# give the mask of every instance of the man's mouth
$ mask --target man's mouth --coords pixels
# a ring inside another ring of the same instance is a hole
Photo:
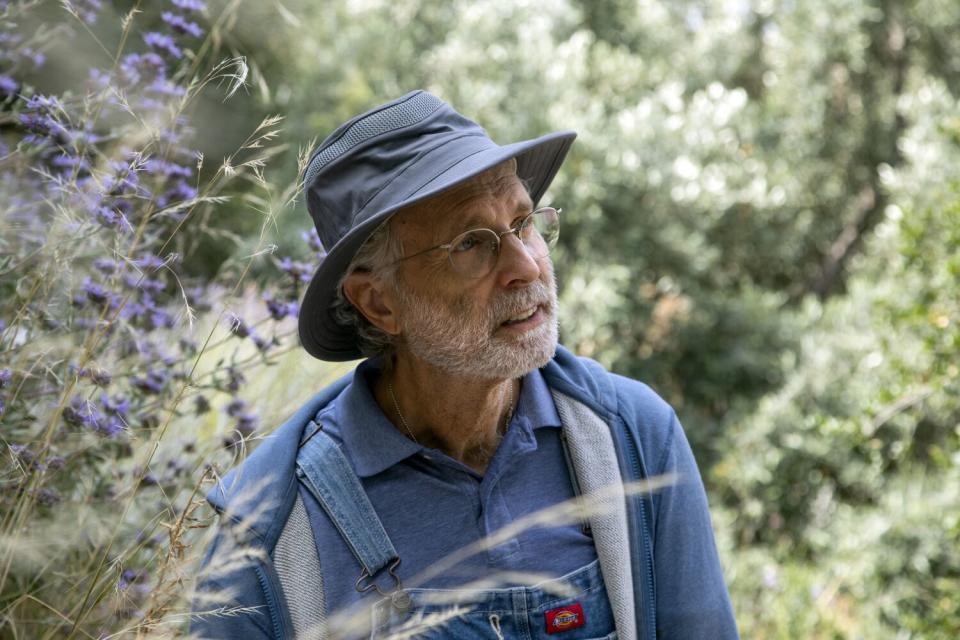
[[[538,310],[540,306],[534,306],[519,313],[509,318],[502,323],[504,325],[518,324],[532,317]]]

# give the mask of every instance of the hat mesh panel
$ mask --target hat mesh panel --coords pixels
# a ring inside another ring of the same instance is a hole
[[[309,186],[323,167],[331,161],[347,152],[354,147],[374,137],[389,131],[409,126],[423,119],[444,103],[438,98],[428,93],[420,93],[407,100],[359,119],[349,126],[343,135],[334,143],[317,151],[311,160],[305,173],[304,185]]]

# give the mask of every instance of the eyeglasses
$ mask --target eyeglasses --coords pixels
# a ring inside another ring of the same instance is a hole
[[[516,235],[530,256],[537,260],[546,257],[556,242],[559,235],[559,215],[562,210],[551,207],[543,207],[535,210],[526,216],[514,226],[502,232],[497,232],[486,228],[474,229],[463,232],[447,243],[428,248],[397,260],[401,262],[430,252],[442,249],[447,251],[450,264],[456,272],[468,278],[480,278],[490,273],[496,265],[500,253],[502,236],[509,234]]]

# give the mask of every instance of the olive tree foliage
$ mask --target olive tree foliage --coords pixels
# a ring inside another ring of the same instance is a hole
[[[716,506],[737,608],[747,637],[824,637],[883,634],[897,627],[926,638],[955,632],[958,519],[938,519],[957,487],[958,364],[958,187],[954,184],[960,153],[960,4],[952,0],[543,0],[536,1],[290,0],[247,5],[234,30],[237,48],[249,51],[253,83],[265,103],[288,113],[287,135],[295,146],[326,134],[347,117],[414,88],[430,89],[485,125],[494,139],[505,142],[568,128],[580,136],[547,198],[565,211],[556,262],[561,289],[563,342],[615,370],[646,381],[678,408]],[[782,594],[776,608],[761,603]]]

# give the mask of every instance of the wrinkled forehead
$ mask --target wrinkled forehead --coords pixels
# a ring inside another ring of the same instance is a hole
[[[519,212],[523,213],[531,211],[532,201],[525,186],[516,174],[515,163],[509,162],[500,165],[455,188],[400,212],[393,217],[392,226],[404,241],[427,237],[446,242],[452,235],[471,228],[496,226],[498,218]],[[509,217],[504,223],[510,223]]]

